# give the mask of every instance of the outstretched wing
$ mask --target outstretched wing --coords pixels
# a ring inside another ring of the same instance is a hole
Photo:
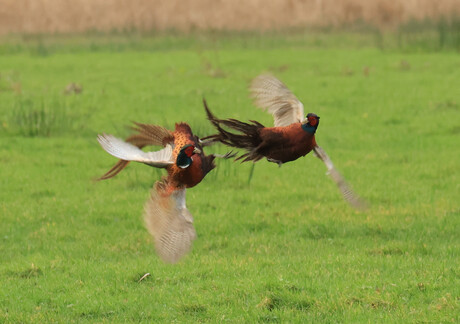
[[[168,143],[173,144],[174,140],[174,136],[172,132],[161,126],[154,125],[150,124],[146,124],[138,123],[134,122],[134,126],[130,128],[137,132],[136,133],[128,137],[125,141],[132,144],[136,146],[140,149],[146,146],[152,145],[161,146],[166,146]],[[125,160],[119,160],[112,168],[97,180],[103,180],[111,178],[115,176],[123,170],[130,162]]]
[[[144,163],[159,168],[163,168],[174,163],[173,156],[173,151],[171,145],[167,144],[164,149],[154,152],[145,152],[133,145],[111,135],[104,134],[102,135],[98,135],[98,141],[104,150],[110,154],[120,159],[127,161],[132,161]]]
[[[304,119],[304,109],[303,105],[291,91],[279,80],[273,76],[269,75],[260,75],[253,80],[250,86],[251,95],[254,99],[254,104],[260,108],[272,114],[275,122],[275,126],[286,126],[293,123],[302,122]]]
[[[354,193],[345,180],[341,175],[335,168],[331,160],[324,150],[319,146],[315,146],[313,149],[317,157],[321,159],[325,164],[327,168],[329,174],[334,182],[336,183],[344,198],[350,205],[357,209],[363,210],[367,208],[367,203]]]
[[[162,260],[169,263],[177,263],[183,256],[189,252],[193,242],[196,238],[196,232],[193,225],[193,218],[185,204],[185,189],[177,190],[170,194],[166,194],[157,183],[156,188],[152,190],[151,195],[145,206],[145,223],[149,233],[153,236],[156,251]]]

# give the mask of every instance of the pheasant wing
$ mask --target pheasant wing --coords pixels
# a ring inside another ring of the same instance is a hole
[[[250,86],[251,95],[254,99],[254,104],[260,108],[272,114],[274,118],[275,126],[284,126],[303,121],[304,117],[304,109],[303,105],[291,91],[287,88],[285,84],[273,76],[269,75],[260,75],[253,80]]]
[[[313,149],[317,157],[321,159],[325,164],[327,168],[328,173],[334,182],[336,183],[344,198],[350,205],[357,209],[362,210],[367,208],[366,202],[362,200],[359,196],[355,194],[342,176],[335,168],[332,161],[323,149],[319,146],[315,146]]]
[[[145,152],[133,145],[111,135],[104,134],[102,135],[98,135],[98,141],[104,150],[110,154],[122,160],[140,162],[159,168],[163,168],[174,163],[171,145],[167,144],[165,148],[155,152]]]
[[[170,194],[165,194],[159,187],[157,182],[156,189],[152,190],[151,195],[145,206],[145,212],[144,216],[147,229],[154,239],[155,248],[157,253],[163,261],[170,263],[176,263],[190,250],[192,243],[196,238],[196,232],[193,225],[193,218],[185,204],[185,189],[177,190]]]
[[[136,146],[140,149],[146,146],[154,145],[161,146],[166,146],[169,142],[169,144],[173,144],[174,140],[174,136],[172,132],[161,126],[154,125],[150,124],[146,124],[138,123],[134,122],[134,126],[132,128],[136,133],[128,137],[125,141],[132,144]],[[97,180],[103,180],[111,178],[115,176],[123,170],[131,161],[119,160],[112,168]]]
[[[166,146],[169,142],[171,145],[174,141],[174,136],[172,132],[161,126],[150,124],[146,124],[134,122],[134,126],[132,128],[136,133],[128,137],[126,141],[140,148],[147,146],[153,145],[160,146]]]

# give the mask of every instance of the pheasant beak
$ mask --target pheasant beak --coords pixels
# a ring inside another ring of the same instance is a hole
[[[200,154],[201,152],[201,150],[196,147],[195,147],[193,151],[194,154]]]

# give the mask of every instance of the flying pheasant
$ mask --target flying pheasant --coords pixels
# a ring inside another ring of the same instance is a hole
[[[217,141],[229,146],[242,149],[246,151],[235,160],[242,159],[243,162],[250,161],[256,162],[264,158],[279,165],[298,159],[313,150],[316,156],[324,162],[332,179],[336,182],[346,201],[356,208],[364,208],[364,203],[350,188],[340,174],[335,168],[331,160],[324,150],[316,144],[315,134],[319,125],[320,117],[313,113],[308,113],[304,119],[304,106],[291,91],[278,79],[270,75],[260,75],[251,82],[250,90],[256,106],[272,114],[274,118],[275,127],[266,127],[260,123],[252,120],[248,123],[233,119],[219,119],[211,113],[204,99],[204,106],[209,120],[219,132],[201,140],[213,142]],[[236,132],[227,131],[223,126]]]
[[[187,188],[195,187],[215,167],[214,160],[217,157],[229,158],[235,156],[229,153],[222,156],[214,154],[204,155],[203,146],[199,138],[193,134],[191,128],[185,123],[176,124],[174,133],[160,126],[136,123],[134,129],[137,133],[129,137],[124,141],[111,135],[98,135],[98,141],[104,150],[110,154],[120,159],[117,164],[99,179],[107,179],[116,175],[131,161],[140,162],[154,167],[167,169],[167,176],[156,182],[151,192],[150,198],[146,203],[144,216],[147,229],[153,237],[157,253],[166,262],[175,263],[190,250],[193,240],[197,237],[193,224],[193,218],[186,206],[185,192]],[[145,152],[139,149],[148,145],[165,146],[161,150],[153,152]]]

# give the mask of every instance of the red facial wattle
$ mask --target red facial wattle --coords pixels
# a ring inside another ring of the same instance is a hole
[[[190,146],[186,148],[185,149],[184,151],[187,156],[190,157],[193,155],[194,150],[194,146]]]

